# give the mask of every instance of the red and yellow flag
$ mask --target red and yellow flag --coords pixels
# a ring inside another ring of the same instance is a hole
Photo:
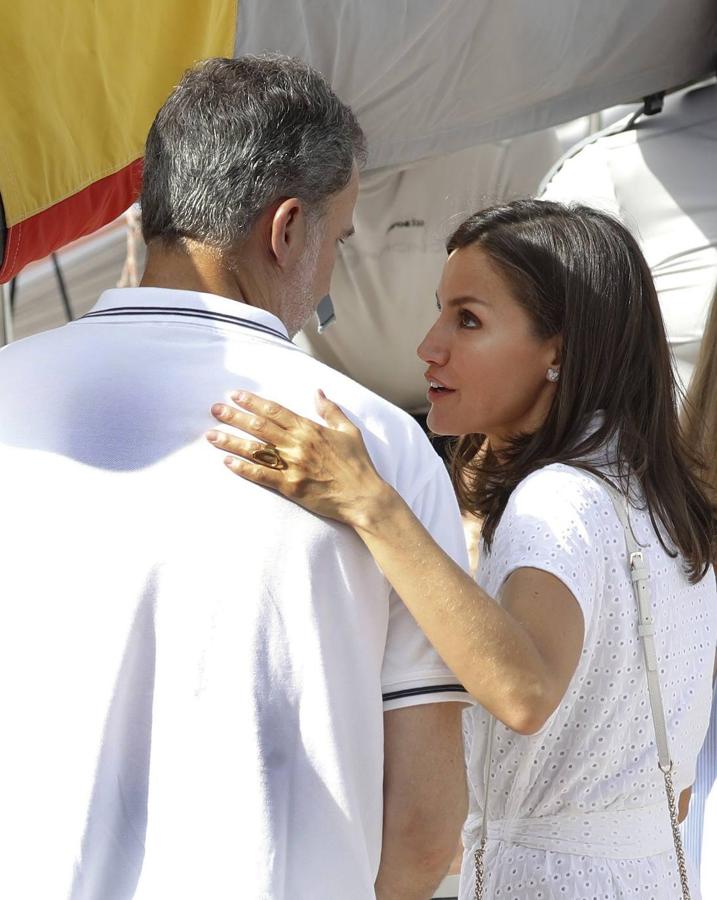
[[[64,0],[4,1],[0,20],[0,54],[3,76],[0,80],[0,189],[7,230],[5,250],[0,269],[0,282],[8,281],[32,260],[42,258],[63,245],[106,224],[128,207],[138,195],[144,139],[157,111],[185,69],[201,58],[233,55],[237,10],[237,0]]]

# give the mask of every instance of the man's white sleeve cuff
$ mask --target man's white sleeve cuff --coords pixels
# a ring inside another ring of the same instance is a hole
[[[471,705],[475,702],[460,683],[453,677],[445,678],[435,677],[431,679],[425,678],[411,682],[404,682],[395,685],[383,686],[383,701],[384,711],[419,705],[441,702],[458,702]]]

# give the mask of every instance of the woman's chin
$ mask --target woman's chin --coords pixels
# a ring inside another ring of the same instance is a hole
[[[463,433],[461,430],[457,430],[454,426],[455,423],[451,423],[447,418],[435,413],[434,408],[431,408],[428,413],[426,423],[429,430],[435,435],[448,437],[457,436]]]

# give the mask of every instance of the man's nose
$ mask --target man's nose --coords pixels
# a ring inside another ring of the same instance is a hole
[[[447,363],[449,356],[449,352],[446,341],[443,340],[437,322],[429,331],[417,348],[417,354],[420,359],[427,364],[442,366]]]

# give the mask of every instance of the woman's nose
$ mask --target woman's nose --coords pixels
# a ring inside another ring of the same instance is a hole
[[[445,365],[448,360],[449,354],[447,346],[445,341],[441,339],[441,335],[437,323],[429,331],[417,348],[417,355],[423,362],[440,366]]]

